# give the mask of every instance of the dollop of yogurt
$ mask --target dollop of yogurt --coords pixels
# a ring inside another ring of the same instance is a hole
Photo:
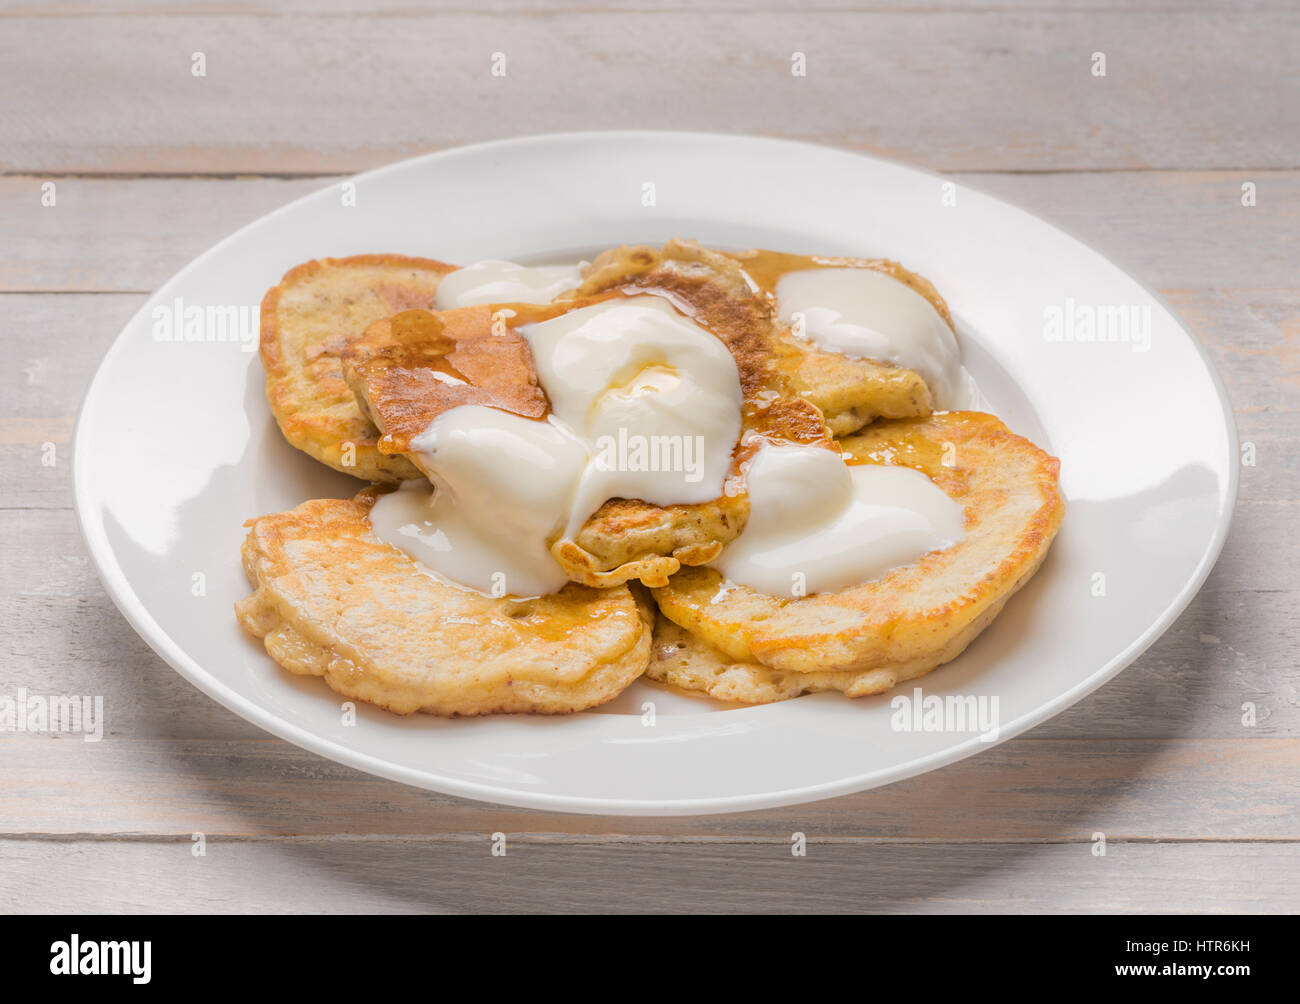
[[[799,334],[823,349],[858,358],[872,358],[915,371],[925,380],[939,409],[970,408],[974,386],[961,363],[960,349],[954,333],[935,307],[924,297],[888,274],[865,268],[818,268],[788,272],[780,277],[775,286],[778,316]]]
[[[681,314],[664,298],[648,294],[614,298],[518,328],[531,347],[540,384],[547,394],[552,411],[546,420],[530,419],[484,405],[462,405],[443,412],[411,442],[412,458],[428,476],[434,491],[404,488],[378,498],[370,515],[375,533],[451,581],[491,595],[533,596],[558,591],[568,578],[549,550],[555,538],[575,536],[589,517],[609,498],[639,499],[659,506],[702,502],[721,497],[741,428],[742,391],[734,358],[720,340]]]
[[[815,593],[838,591],[879,577],[891,569],[914,562],[926,553],[952,546],[964,539],[964,509],[919,471],[901,466],[847,465],[836,452],[820,447],[769,444],[760,447],[745,472],[751,512],[744,531],[713,563],[728,581],[772,595],[798,597]]]

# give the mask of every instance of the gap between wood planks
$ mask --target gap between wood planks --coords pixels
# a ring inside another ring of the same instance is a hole
[[[234,181],[279,180],[343,180],[391,165],[378,166],[359,166],[353,170],[334,170],[318,172],[257,170],[248,172],[234,171],[199,171],[153,172],[101,170],[45,171],[35,168],[0,169],[0,178],[31,178],[35,180],[94,180],[127,181],[175,180]],[[959,169],[939,170],[899,160],[903,164],[945,178],[959,178],[963,176],[1031,176],[1137,174],[1222,174],[1227,175],[1236,173],[1279,174],[1300,170],[1300,164],[1263,166],[1244,164],[1234,166],[1189,164],[1176,167],[1143,165],[1127,166],[1037,168],[964,167]],[[392,162],[456,150],[461,146],[436,147]],[[870,149],[843,147],[846,151],[876,156]]]
[[[512,845],[614,845],[626,847],[691,846],[789,846],[791,840],[785,835],[769,837],[739,836],[568,833],[560,831],[504,831]],[[314,844],[377,843],[411,845],[477,844],[486,841],[490,832],[450,832],[442,834],[413,835],[396,833],[280,834],[247,835],[202,831],[205,841],[227,844]],[[896,838],[822,835],[814,832],[807,835],[811,845],[915,847],[924,848],[950,846],[972,847],[985,846],[1007,847],[1086,846],[1095,843],[1090,837],[1027,839],[999,838]],[[0,834],[0,844],[21,842],[68,843],[191,844],[194,832],[159,833],[32,832]],[[1141,845],[1145,846],[1202,844],[1219,845],[1300,845],[1295,837],[1233,837],[1123,836],[1106,833],[1106,845]],[[658,817],[667,822],[677,817]]]

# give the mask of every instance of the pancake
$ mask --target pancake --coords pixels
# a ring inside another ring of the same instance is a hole
[[[267,378],[267,398],[282,431],[292,445],[333,468],[369,481],[390,482],[419,477],[419,471],[403,456],[381,454],[376,445],[378,430],[362,413],[343,377],[339,358],[344,348],[374,321],[406,309],[431,306],[440,278],[455,267],[435,260],[394,255],[362,255],[345,258],[314,260],[292,268],[262,301],[260,347]]]
[[[947,305],[930,282],[889,260],[794,255],[757,250],[729,254],[704,248],[693,241],[671,240],[661,250],[645,246],[627,246],[608,250],[595,259],[584,284],[570,295],[589,295],[613,287],[651,287],[663,282],[665,277],[710,272],[712,284],[740,307],[732,308],[748,317],[749,324],[760,331],[774,376],[792,393],[821,409],[832,435],[841,436],[858,430],[876,418],[903,418],[929,415],[933,408],[932,394],[918,373],[883,361],[855,358],[822,349],[798,337],[776,315],[775,284],[784,272],[815,268],[863,268],[881,272],[899,280],[929,301],[949,326],[953,326]]]
[[[686,633],[663,626],[649,676],[725,699],[763,702],[821,689],[841,690],[853,696],[880,692],[957,657],[1039,567],[1060,525],[1064,509],[1058,488],[1059,462],[988,414],[950,411],[919,419],[881,421],[840,443],[850,463],[900,464],[921,471],[964,508],[965,539],[952,547],[930,553],[875,580],[837,592],[794,598],[770,596],[739,585],[725,586],[718,572],[710,568],[684,568],[653,593],[663,617]]]
[[[501,712],[567,713],[595,706],[613,698],[645,670],[651,637],[649,605],[628,586],[596,591],[573,583],[553,595],[525,601],[492,598],[439,581],[397,548],[381,542],[371,530],[367,514],[377,494],[369,488],[352,500],[313,500],[290,511],[251,520],[243,549],[244,567],[256,591],[235,606],[239,623],[262,641],[272,658],[291,673],[320,676],[337,693],[403,714],[419,711],[446,716],[470,716]]]
[[[344,374],[363,410],[383,433],[376,442],[379,452],[409,454],[412,440],[443,412],[460,404],[486,404],[532,419],[543,419],[548,412],[527,344],[517,328],[607,300],[650,292],[668,297],[684,313],[724,342],[736,362],[743,398],[741,440],[755,435],[797,443],[828,444],[831,437],[817,408],[788,391],[767,340],[767,309],[750,295],[737,297],[734,282],[744,283],[737,268],[721,275],[709,266],[684,268],[677,262],[643,272],[644,284],[629,284],[544,305],[517,304],[459,308],[441,312],[417,311],[376,322],[342,353]],[[659,506],[633,499],[612,499],[603,504],[572,538],[556,538],[550,550],[572,581],[603,589],[636,579],[647,585],[663,585],[678,568],[710,562],[741,531],[748,514],[748,501],[741,490],[701,504]],[[733,476],[749,453],[740,447],[733,456]]]
[[[737,662],[704,640],[669,620],[660,613],[656,617],[650,661],[645,677],[686,691],[703,692],[714,699],[749,704],[769,703],[823,691],[839,691],[851,698],[883,693],[901,682],[924,675],[940,664],[955,658],[1001,609],[1000,604],[979,621],[972,623],[963,634],[950,641],[951,654],[938,659],[923,657],[905,663],[865,670],[794,672],[773,669],[755,662]]]
[[[548,402],[537,381],[529,345],[513,328],[494,327],[492,306],[472,306],[437,313],[421,309],[408,310],[374,322],[341,353],[343,376],[362,412],[382,433],[375,444],[383,456],[398,456],[409,452],[412,441],[440,414],[456,406],[472,404],[488,405],[536,420],[547,416]]]

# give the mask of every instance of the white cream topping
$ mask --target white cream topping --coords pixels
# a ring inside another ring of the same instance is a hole
[[[775,289],[780,320],[793,325],[796,332],[822,348],[852,357],[877,359],[917,372],[928,384],[938,409],[968,407],[974,384],[961,366],[960,350],[953,331],[929,301],[902,282],[886,274],[864,268],[821,268],[788,272],[779,279]]]
[[[529,267],[506,261],[486,260],[447,273],[440,281],[434,297],[434,309],[443,310],[459,307],[499,303],[519,303],[546,304],[562,293],[581,285],[581,265]]]
[[[745,476],[752,510],[743,533],[713,563],[727,580],[771,595],[800,596],[842,589],[877,578],[894,567],[911,563],[930,551],[946,548],[964,539],[963,509],[921,472],[900,466],[846,465],[838,454],[820,447],[765,445],[750,462]]]
[[[573,486],[588,461],[587,446],[556,422],[534,420],[482,405],[462,405],[442,413],[411,444],[436,491],[430,496],[424,484],[416,481],[378,499],[371,511],[370,521],[377,535],[453,581],[491,595],[541,595],[562,589],[568,577],[548,551],[547,543],[567,509]]]
[[[649,295],[607,301],[518,329],[530,342],[541,385],[551,402],[552,415],[542,422],[480,405],[462,405],[441,414],[412,443],[412,457],[434,484],[434,496],[404,489],[379,498],[370,519],[377,535],[452,581],[492,595],[539,595],[559,590],[568,578],[549,552],[548,542],[559,533],[571,537],[609,497],[637,498],[659,505],[706,501],[721,496],[740,429],[742,396],[735,361],[721,341],[683,316],[661,297]]]
[[[518,328],[531,345],[540,383],[548,396],[554,416],[592,445],[592,460],[584,472],[566,531],[570,536],[607,498],[637,498],[655,505],[699,503],[720,497],[740,430],[743,397],[734,358],[722,342],[679,313],[663,297],[644,295],[611,300]]]

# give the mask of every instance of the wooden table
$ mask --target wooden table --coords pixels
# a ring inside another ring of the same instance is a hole
[[[293,13],[309,5],[213,0],[191,17],[181,0],[0,0],[0,303],[7,362],[0,371],[1,696],[29,690],[105,695],[105,740],[0,733],[0,908],[8,910],[427,910],[1295,911],[1300,904],[1300,684],[1297,668],[1300,427],[1300,16],[1291,4],[1158,0],[1130,13],[1101,1],[915,0],[899,11],[832,0],[805,14],[793,0],[713,0],[702,13],[677,0],[628,0],[609,12],[498,0],[492,13],[331,0],[324,15]],[[367,777],[265,735],[200,694],[148,650],[105,596],[83,550],[70,502],[70,433],[79,401],[102,353],[151,290],[220,236],[335,177],[423,151],[530,132],[634,126],[748,132],[810,139],[924,165],[1032,210],[1091,243],[1168,298],[1215,358],[1257,463],[1244,469],[1232,537],[1206,586],[1173,628],[1115,682],[1040,728],[956,766],[882,789],[811,805],[740,815],[665,820],[564,816],[470,803]],[[490,834],[509,834],[509,854],[491,856]],[[807,857],[790,855],[792,832],[807,833]],[[806,54],[807,76],[791,75],[793,52]],[[491,75],[493,53],[506,54],[507,76]],[[1256,206],[1242,206],[1244,183],[1255,185]]]

